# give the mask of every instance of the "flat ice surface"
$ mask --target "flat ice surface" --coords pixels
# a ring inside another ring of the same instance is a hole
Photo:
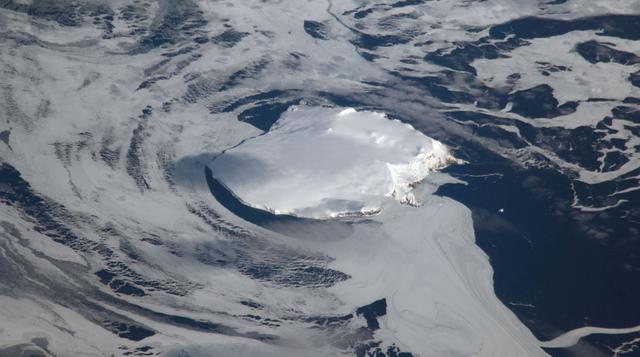
[[[226,152],[216,159],[212,165],[213,175],[235,193],[246,204],[276,213],[316,218],[333,217],[347,214],[377,212],[386,197],[392,197],[402,202],[415,203],[411,191],[412,185],[422,180],[432,171],[455,161],[445,145],[422,134],[409,125],[396,120],[391,120],[381,113],[321,107],[314,108],[300,107],[285,113],[266,134],[253,138]]]
[[[448,198],[432,195],[420,189],[422,185],[416,189],[416,197],[425,199],[422,207],[412,207],[391,202],[380,214],[370,218],[377,226],[356,225],[354,235],[329,246],[328,254],[336,259],[334,266],[353,277],[330,289],[339,299],[359,307],[372,296],[386,297],[389,312],[381,322],[382,329],[375,336],[388,341],[397,341],[399,346],[420,356],[546,356],[535,338],[507,307],[498,300],[493,289],[493,272],[487,257],[475,243],[471,213],[468,208]]]

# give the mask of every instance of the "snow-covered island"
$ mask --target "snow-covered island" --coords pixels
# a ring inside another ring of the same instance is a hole
[[[389,118],[383,113],[340,108],[316,107],[297,107],[284,113],[266,133],[248,139],[221,154],[209,165],[213,175],[247,205],[281,214],[327,219],[348,215],[375,213],[364,224],[354,224],[351,233],[341,239],[317,240],[309,237],[333,236],[333,231],[296,225],[290,239],[300,240],[334,259],[332,267],[347,274],[350,278],[330,288],[331,294],[346,306],[363,306],[374,297],[386,300],[387,314],[381,321],[375,337],[423,356],[544,356],[535,338],[497,298],[493,290],[493,272],[486,256],[475,243],[470,211],[458,202],[431,194],[436,186],[447,180],[442,177],[431,179],[433,172],[459,160],[455,159],[445,145],[420,133],[410,125]]]
[[[413,185],[421,181],[431,172],[458,161],[450,153],[445,145],[415,130],[411,125],[388,119],[384,113],[337,108],[315,107],[296,107],[283,115],[267,133],[248,140],[218,157],[211,166],[214,176],[231,190],[246,204],[278,214],[289,214],[304,217],[321,218],[378,212],[383,201],[391,197],[403,203],[418,204],[411,192]]]

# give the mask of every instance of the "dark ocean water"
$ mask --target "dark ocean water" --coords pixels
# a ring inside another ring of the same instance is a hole
[[[612,215],[609,221],[598,222],[610,228],[610,240],[598,240],[589,235],[589,227],[584,227],[581,219],[588,219],[569,206],[573,198],[568,179],[555,171],[547,170],[518,170],[496,158],[492,158],[493,163],[476,163],[448,168],[446,172],[470,183],[466,185],[448,185],[441,187],[437,193],[457,200],[472,210],[477,243],[489,256],[494,272],[494,287],[498,296],[532,331],[541,340],[551,339],[566,331],[583,326],[625,327],[634,326],[640,321],[640,309],[637,298],[640,294],[640,285],[632,283],[640,278],[625,268],[631,265],[638,266],[638,255],[616,244],[616,232],[625,230],[626,221]],[[554,355],[580,355],[585,343],[596,345],[603,353],[611,353],[606,346],[617,346],[611,340],[628,341],[638,336],[592,336],[568,351],[548,350]]]

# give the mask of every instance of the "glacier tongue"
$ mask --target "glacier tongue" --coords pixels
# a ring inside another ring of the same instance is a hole
[[[315,218],[322,218],[379,211],[384,200],[391,196],[400,202],[413,204],[417,203],[410,193],[413,185],[422,180],[431,172],[457,161],[443,144],[422,134],[409,125],[396,120],[391,120],[381,113],[349,109],[298,107],[285,113],[267,133],[249,140],[221,155],[212,164],[213,175],[249,205],[276,213]]]

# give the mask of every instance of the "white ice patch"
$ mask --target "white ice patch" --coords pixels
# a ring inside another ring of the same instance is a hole
[[[487,257],[475,243],[471,212],[461,204],[450,199],[429,194],[418,187],[416,191],[417,198],[426,198],[422,207],[411,207],[391,202],[381,214],[371,218],[376,226],[356,225],[353,236],[328,246],[318,242],[319,249],[326,249],[328,255],[335,258],[333,267],[348,274],[351,278],[328,289],[349,306],[361,306],[372,301],[372,297],[387,298],[387,314],[381,322],[381,330],[377,331],[375,337],[395,343],[403,350],[422,356],[541,356],[547,355],[538,347],[539,342],[535,338],[507,307],[498,300],[493,289],[493,272]]]
[[[250,140],[226,152],[212,163],[212,174],[247,204],[279,214],[289,214],[313,218],[334,217],[348,214],[377,212],[387,197],[392,197],[399,201],[411,204],[417,204],[411,193],[412,186],[423,179],[431,172],[456,161],[445,145],[422,134],[409,125],[396,120],[390,120],[384,114],[350,109],[314,108],[302,107],[287,112],[279,119],[268,133]]]

